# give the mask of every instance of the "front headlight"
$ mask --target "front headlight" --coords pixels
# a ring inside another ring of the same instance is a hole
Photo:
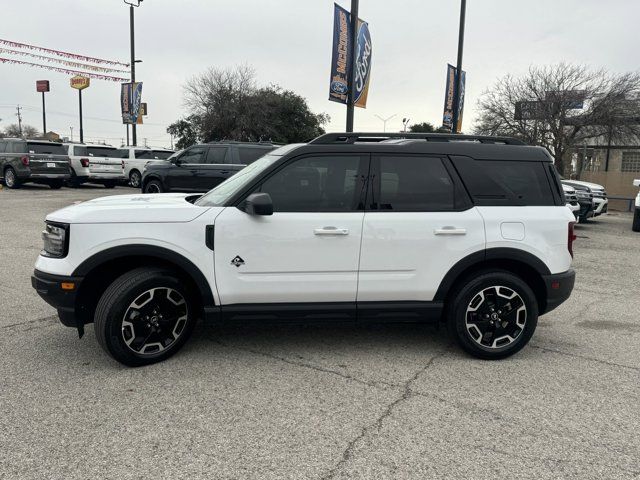
[[[45,229],[42,233],[43,243],[44,243],[41,255],[43,256],[55,258],[63,258],[68,254],[69,234],[69,225],[67,224],[54,223],[46,222]]]
[[[587,191],[583,190],[576,190],[576,196],[580,198],[591,198],[591,194]]]

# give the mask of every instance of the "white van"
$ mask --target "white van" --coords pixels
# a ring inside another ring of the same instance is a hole
[[[67,151],[70,160],[71,174],[70,185],[76,187],[84,183],[95,183],[104,185],[107,188],[114,188],[118,182],[124,181],[123,161],[117,148],[109,145],[72,143],[65,143],[64,146]]]

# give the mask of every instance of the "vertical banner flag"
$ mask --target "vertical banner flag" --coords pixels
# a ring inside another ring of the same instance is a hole
[[[134,124],[138,123],[138,119],[141,115],[140,111],[141,105],[142,82],[137,82],[135,83],[123,83],[121,86],[121,108],[123,123],[126,124]]]
[[[352,49],[350,40],[351,34],[350,12],[334,3],[334,24],[330,87],[329,100],[340,103],[347,104],[349,85],[352,75],[349,67]],[[372,52],[372,46],[368,23],[358,19],[357,52],[355,66],[355,98],[354,105],[365,109],[368,94]]]
[[[457,68],[448,63],[447,68],[447,74],[445,88],[445,97],[443,119],[442,126],[449,130],[452,130],[453,124],[453,118],[454,100],[457,77]],[[456,132],[461,131],[465,92],[466,72],[462,70],[461,86],[460,99],[458,113],[458,123],[456,127]]]

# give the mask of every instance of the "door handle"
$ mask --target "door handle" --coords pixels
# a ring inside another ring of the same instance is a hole
[[[320,228],[314,229],[314,234],[317,235],[348,235],[349,231],[345,228],[339,228],[331,226],[327,226]]]
[[[452,226],[442,226],[444,227],[434,229],[434,234],[437,235],[466,235],[466,229],[464,228],[459,228]]]

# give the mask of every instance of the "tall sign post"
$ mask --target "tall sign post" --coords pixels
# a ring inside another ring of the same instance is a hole
[[[464,93],[463,88],[463,78],[464,74],[462,70],[463,47],[464,43],[465,15],[466,17],[466,0],[461,0],[461,5],[459,31],[458,48],[457,57],[455,91],[453,103],[452,133],[459,133],[461,130],[461,121],[459,121],[461,106],[461,97]]]
[[[358,50],[357,36],[358,26],[358,22],[359,0],[351,0],[350,37],[350,45],[351,49],[349,61],[349,74],[350,72],[348,98],[346,117],[346,132],[353,132],[354,120],[355,94],[356,89],[355,86],[356,61]]]
[[[81,76],[75,76],[70,79],[70,86],[73,88],[78,90],[79,100],[79,124],[80,128],[79,131],[80,139],[80,143],[84,143],[83,140],[83,124],[82,101],[82,90],[89,87],[90,83],[90,78]]]
[[[42,92],[42,104],[43,126],[43,136],[47,134],[46,121],[45,95],[45,92],[50,92],[50,85],[48,80],[37,80],[36,83],[36,88],[37,92]]]
[[[130,65],[131,71],[131,83],[135,85],[135,66],[136,62],[135,55],[135,42],[134,19],[134,7],[139,7],[142,1],[143,0],[123,0],[125,4],[129,4],[130,14],[130,45],[131,61]],[[131,128],[132,138],[131,138],[133,146],[137,146],[137,136],[136,123],[132,121]]]

